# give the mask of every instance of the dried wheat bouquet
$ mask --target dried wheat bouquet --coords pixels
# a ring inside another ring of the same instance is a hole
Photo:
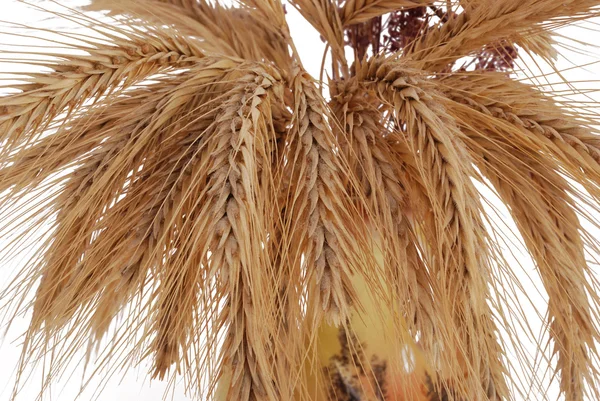
[[[286,8],[279,0],[238,0],[235,4],[204,0],[96,0],[80,8],[53,2],[32,2],[31,8],[42,8],[59,29],[4,23],[2,35],[37,38],[41,43],[0,55],[14,67],[0,100],[0,236],[4,237],[3,261],[25,255],[17,279],[0,295],[7,318],[31,312],[17,380],[23,382],[32,366],[44,366],[43,388],[47,388],[83,350],[96,375],[110,375],[149,361],[152,376],[166,381],[181,376],[190,395],[199,400],[281,401],[457,401],[548,400],[554,387],[566,401],[600,400],[599,315],[600,294],[595,260],[600,239],[594,237],[600,206],[600,142],[598,104],[569,81],[558,87],[560,72],[534,76],[535,64],[554,65],[557,54],[556,28],[598,15],[600,0],[289,0]],[[294,7],[319,32],[326,46],[321,77],[309,76],[291,39],[285,16]],[[517,272],[521,267],[505,253],[510,234],[527,249],[535,265],[536,286]],[[529,292],[542,291],[545,304],[527,305]],[[497,199],[509,217],[500,220],[491,199]],[[543,321],[541,336],[529,327],[534,316]]]

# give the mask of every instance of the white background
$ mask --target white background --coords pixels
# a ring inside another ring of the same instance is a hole
[[[148,365],[141,365],[138,370],[133,370],[110,380],[99,397],[95,392],[98,386],[98,382],[91,382],[80,396],[79,400],[86,401],[95,398],[102,401],[122,400],[159,401],[165,397],[179,401],[190,400],[183,393],[181,385],[176,385],[173,391],[166,393],[167,384],[157,381],[149,381],[146,376]],[[529,258],[519,246],[507,246],[507,258],[514,261],[515,266],[520,265],[518,276],[523,278],[526,292],[534,305],[524,306],[528,314],[529,323],[536,334],[541,332],[541,321],[536,312],[536,307],[541,313],[545,312],[545,295],[534,273],[534,268]],[[296,44],[306,68],[317,77],[323,53],[324,45],[310,25],[302,19],[292,7],[288,5],[288,18]],[[24,316],[16,320],[11,329],[5,336],[0,348],[0,401],[8,401],[11,394],[16,364],[20,355],[19,336],[26,328],[28,316]],[[561,49],[566,56],[559,60],[558,65],[560,69],[571,69],[564,74],[568,79],[579,82],[578,87],[589,89],[598,87],[595,78],[600,70],[600,65],[595,63],[600,50],[591,46],[585,47],[577,45],[588,54],[582,54]],[[51,392],[45,395],[44,399],[70,401],[76,398],[80,391],[82,368],[76,368],[74,376],[62,378],[54,385]],[[39,19],[40,15],[27,9],[13,0],[1,0],[0,19],[4,21],[30,23]],[[565,28],[558,30],[560,34],[589,43],[600,43],[600,36],[589,23],[585,29]],[[38,396],[40,377],[33,377],[19,394],[18,400],[33,401]],[[19,266],[16,260],[0,266],[0,281],[4,288]],[[22,39],[10,38],[0,34],[0,42],[9,44],[24,43]],[[505,221],[514,232],[514,227],[506,217],[506,212],[499,203],[494,205],[501,209],[499,218]],[[588,65],[583,69],[572,70],[572,65]],[[539,379],[546,384],[548,379],[541,372]],[[0,27],[0,32],[10,32],[10,27]],[[551,394],[556,395],[556,386],[552,386]],[[0,64],[6,72],[10,67]],[[531,399],[537,399],[538,395],[534,392]],[[595,92],[588,95],[597,99]],[[73,4],[61,0],[60,4]],[[532,280],[528,282],[528,275],[532,275]],[[549,81],[557,81],[551,77]],[[532,343],[529,349],[534,349]],[[526,381],[522,386],[527,387]]]

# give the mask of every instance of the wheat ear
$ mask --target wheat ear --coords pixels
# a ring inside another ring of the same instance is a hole
[[[465,120],[471,118],[478,124],[496,127],[495,134],[519,144],[533,153],[541,151],[550,155],[558,161],[569,177],[581,183],[595,199],[599,199],[598,187],[600,183],[600,143],[591,122],[584,113],[576,116],[565,111],[547,95],[524,83],[516,82],[500,74],[489,73],[483,74],[466,73],[458,77],[448,77],[440,81],[444,90],[452,100],[468,105],[471,108],[461,108],[461,119]]]
[[[434,299],[441,308],[448,308],[445,312],[448,327],[453,327],[446,335],[444,350],[456,350],[458,358],[447,353],[442,359],[443,372],[450,377],[451,388],[463,397],[503,397],[508,393],[503,377],[505,370],[501,362],[501,349],[496,339],[495,326],[487,301],[488,297],[487,278],[489,274],[489,257],[486,253],[486,242],[475,189],[470,179],[474,173],[464,146],[460,141],[461,134],[452,118],[445,111],[416,73],[406,69],[400,63],[390,62],[376,58],[357,75],[366,81],[372,81],[382,101],[389,105],[400,127],[406,123],[406,138],[403,134],[398,140],[407,142],[431,203],[436,224],[429,233],[434,249],[432,269],[435,280],[433,284]],[[439,226],[439,222],[446,222],[444,227]]]
[[[11,193],[15,194],[27,189],[35,188],[52,175],[71,167],[76,167],[83,159],[86,154],[95,150],[99,146],[122,141],[126,142],[129,138],[130,130],[134,128],[130,117],[136,114],[148,114],[154,110],[140,105],[141,100],[163,95],[171,86],[171,80],[157,77],[158,83],[147,88],[137,88],[112,95],[106,98],[104,102],[98,103],[90,108],[86,108],[87,113],[73,113],[68,121],[62,121],[50,124],[49,128],[54,130],[51,135],[45,135],[36,140],[20,145],[14,149],[14,153],[6,156],[5,161],[0,167],[0,187],[2,191],[11,189]],[[118,132],[114,126],[116,120],[127,125],[125,130]],[[149,102],[156,105],[156,99]]]
[[[360,185],[361,193],[356,197],[363,200],[358,206],[366,204],[365,218],[371,228],[381,240],[384,248],[380,250],[384,256],[383,269],[380,274],[388,284],[380,295],[382,304],[400,305],[398,312],[403,318],[395,328],[398,332],[397,337],[399,341],[408,329],[413,338],[420,337],[419,343],[425,350],[431,350],[433,331],[432,318],[435,314],[430,294],[428,272],[423,261],[416,249],[416,241],[409,217],[411,208],[408,185],[405,178],[409,172],[404,169],[403,156],[398,154],[386,138],[389,129],[384,126],[381,120],[381,113],[378,109],[379,101],[374,92],[355,82],[339,83],[333,95],[332,108],[343,130],[338,136],[344,139],[342,148],[346,148],[346,159],[354,161],[351,167]]]
[[[60,132],[57,143],[69,143],[71,134],[75,139],[89,138],[89,130],[103,140],[90,152],[76,155],[76,159],[57,164],[64,166],[73,163],[75,171],[58,180],[59,186],[55,197],[49,197],[48,206],[57,213],[56,234],[53,241],[44,245],[42,257],[32,264],[24,275],[41,278],[34,305],[34,311],[25,352],[43,351],[44,344],[54,341],[65,343],[69,338],[62,330],[67,320],[71,319],[76,327],[98,340],[106,330],[114,315],[149,277],[156,276],[166,247],[177,248],[176,241],[169,241],[177,230],[171,221],[177,201],[190,158],[202,140],[202,132],[207,123],[198,104],[207,102],[202,89],[211,90],[206,84],[217,78],[222,70],[236,67],[238,62],[204,57],[201,64],[183,74],[169,76],[168,83],[159,82],[148,88],[157,89],[145,104],[129,105],[127,94],[122,95],[130,111],[124,112],[117,99],[99,107],[78,124],[75,120],[70,129]],[[50,167],[42,156],[30,168],[53,173],[54,161],[60,161],[60,154],[52,154]],[[67,353],[57,358],[51,370],[57,370],[72,353]],[[17,199],[29,196],[35,188],[34,184],[28,191],[11,195]],[[120,342],[133,339],[130,331],[128,336],[119,337]],[[97,118],[102,123],[97,126],[89,123]],[[112,106],[123,113],[111,114]],[[135,331],[134,323],[123,329]],[[83,337],[75,339],[80,348]],[[72,155],[68,149],[62,156]],[[179,332],[183,343],[185,333]],[[190,302],[184,297],[181,302]]]
[[[316,317],[323,313],[328,321],[337,324],[345,322],[349,315],[349,303],[352,298],[352,290],[349,280],[350,271],[358,269],[355,249],[349,248],[352,229],[348,227],[347,221],[351,218],[348,211],[352,209],[348,199],[344,199],[346,177],[340,160],[332,155],[332,151],[338,144],[326,118],[330,113],[322,98],[305,72],[299,72],[292,81],[295,101],[296,115],[289,137],[293,144],[293,161],[289,167],[293,169],[289,176],[298,177],[297,183],[290,190],[289,199],[291,206],[288,210],[290,221],[285,224],[299,241],[290,241],[288,254],[298,258],[305,253],[307,280],[320,288],[314,294],[318,308]]]
[[[503,130],[518,127],[515,131],[536,138],[535,133],[522,131],[536,130],[548,123],[543,121],[533,124],[524,124],[518,113],[524,113],[528,116],[537,114],[520,108],[516,104],[505,103],[499,114],[496,107],[487,107],[493,97],[486,98],[483,104],[476,101],[482,92],[458,94],[454,92],[455,99],[463,104],[447,105],[450,112],[455,115],[470,138],[469,148],[483,173],[488,177],[509,209],[538,268],[545,288],[549,295],[549,330],[559,356],[556,369],[561,375],[561,390],[569,400],[583,400],[586,387],[593,389],[597,379],[596,370],[592,368],[593,360],[597,359],[594,344],[599,335],[593,323],[590,301],[597,306],[599,300],[594,295],[594,285],[589,281],[591,276],[584,254],[584,245],[598,247],[595,243],[584,240],[581,234],[582,228],[576,213],[577,207],[569,193],[576,193],[571,186],[559,173],[561,165],[549,159],[541,159],[538,152],[548,145],[545,135],[539,149],[530,149],[523,145],[515,146],[518,140]],[[557,156],[565,156],[559,149],[549,146]],[[558,160],[572,164],[575,160],[586,161],[580,157],[567,160]],[[557,133],[561,131],[548,125],[546,129]],[[501,95],[495,102],[502,102]],[[580,147],[580,151],[585,151],[585,147]],[[567,123],[561,122],[559,128]],[[485,116],[478,117],[479,112]]]
[[[172,103],[165,102],[161,96],[155,96],[154,102],[149,102],[136,109],[137,114],[128,120],[117,120],[115,125],[104,126],[104,131],[101,137],[109,138],[112,134],[116,140],[102,142],[102,146],[92,152],[92,157],[84,160],[82,165],[74,172],[65,189],[57,199],[55,207],[60,210],[59,217],[72,208],[73,213],[68,213],[57,220],[57,239],[49,250],[48,264],[42,269],[45,273],[39,288],[34,310],[33,327],[38,326],[38,316],[48,325],[56,323],[60,325],[64,318],[69,318],[77,305],[81,303],[78,299],[89,295],[83,282],[89,280],[93,282],[94,274],[80,273],[73,276],[77,269],[72,269],[73,266],[81,265],[82,261],[76,262],[89,247],[95,231],[102,229],[102,221],[106,213],[105,209],[114,198],[127,193],[130,183],[136,179],[135,175],[128,178],[131,172],[138,172],[143,165],[141,154],[149,149],[158,149],[160,137],[152,134],[160,131],[164,122],[164,113],[173,113]],[[80,218],[79,210],[86,205],[90,213],[87,219]],[[68,130],[65,136],[86,137],[85,132],[81,134]],[[58,289],[68,284],[71,293],[67,294]],[[122,131],[127,132],[127,127],[131,130],[128,135],[118,136]],[[214,66],[215,62],[210,59],[205,59],[208,65]],[[40,164],[37,169],[43,171],[44,165]],[[61,299],[58,305],[53,306],[57,299]],[[90,266],[90,271],[94,271],[95,266]],[[45,162],[41,157],[37,162]]]
[[[126,39],[115,37],[112,45],[106,45],[101,41],[95,42],[91,41],[86,45],[72,45],[72,50],[86,52],[85,56],[57,55],[55,59],[38,63],[44,67],[49,68],[52,72],[41,74],[34,74],[32,83],[26,83],[14,86],[20,93],[0,98],[1,115],[0,120],[0,137],[4,143],[2,154],[6,154],[16,147],[35,139],[62,113],[70,114],[89,99],[98,98],[116,90],[120,90],[140,81],[154,73],[174,67],[187,67],[203,56],[194,42],[172,33],[149,30],[145,32],[130,32]]]
[[[283,14],[281,6],[265,6],[266,2],[259,2],[257,7],[229,7],[205,1],[167,1],[145,0],[143,3],[131,0],[93,0],[91,4],[85,7],[86,10],[110,10],[111,14],[129,16],[125,20],[137,25],[141,21],[150,21],[154,23],[168,23],[180,32],[204,39],[200,44],[204,52],[242,58],[246,60],[260,62],[267,60],[274,62],[277,66],[285,71],[291,71],[292,59],[288,46],[289,34],[285,20],[280,16]],[[242,25],[245,30],[239,30]]]
[[[595,385],[597,379],[589,353],[594,351],[594,341],[598,340],[597,330],[593,327],[588,296],[594,292],[587,282],[588,273],[583,248],[583,242],[579,232],[581,228],[570,198],[565,189],[569,186],[565,180],[552,170],[502,142],[498,141],[497,149],[485,149],[486,174],[509,207],[527,246],[536,262],[545,288],[549,295],[549,331],[558,355],[556,369],[560,374],[561,391],[569,401],[579,401],[584,399],[585,383]],[[526,164],[529,175],[522,174]]]
[[[224,176],[224,186],[211,186],[211,191],[218,195],[219,202],[215,202],[213,220],[218,222],[210,264],[222,265],[222,282],[228,295],[228,303],[223,313],[227,323],[227,335],[223,348],[224,366],[228,372],[227,399],[252,400],[277,400],[278,394],[273,382],[273,346],[269,346],[276,332],[271,328],[276,300],[270,281],[273,256],[266,252],[265,233],[274,233],[273,218],[267,212],[273,191],[268,189],[272,179],[271,171],[267,168],[272,162],[273,138],[270,134],[271,102],[282,101],[281,76],[257,68],[241,75],[231,97],[223,106],[224,113],[218,117],[217,128],[223,142],[232,148],[222,155],[227,164],[214,172]]]
[[[578,19],[592,18],[596,14],[598,2],[594,0],[570,0],[559,3],[552,0],[510,0],[499,2],[491,0],[477,2],[477,7],[468,7],[464,12],[457,14],[446,22],[434,25],[404,50],[404,56],[412,58],[420,69],[440,71],[460,58],[468,55],[486,45],[519,33],[536,25],[552,20],[552,24],[572,22]]]
[[[477,154],[481,161],[482,170],[491,181],[502,198],[506,202],[537,265],[545,287],[549,295],[549,330],[559,356],[556,368],[561,374],[561,390],[569,400],[582,400],[584,395],[584,381],[591,385],[595,382],[589,351],[594,349],[590,345],[599,336],[591,323],[590,306],[587,293],[592,290],[587,282],[587,268],[583,251],[583,241],[579,233],[580,225],[573,209],[572,200],[566,191],[570,185],[554,171],[552,167],[544,166],[527,154],[498,139],[491,139],[481,136],[481,131],[474,135],[472,152]],[[524,175],[523,171],[531,172]]]
[[[362,23],[379,16],[402,9],[407,9],[425,6],[434,4],[434,0],[347,0],[344,4],[340,12],[341,19],[344,26]]]

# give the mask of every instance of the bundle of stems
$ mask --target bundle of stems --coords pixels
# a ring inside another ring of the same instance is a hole
[[[288,0],[238,0],[234,3],[204,0],[95,0],[77,9],[50,2],[28,4],[57,22],[67,22],[75,27],[56,29],[10,24],[2,30],[4,36],[35,37],[42,43],[0,53],[1,60],[15,65],[0,103],[0,236],[6,238],[2,261],[24,255],[21,272],[0,295],[8,318],[31,312],[13,397],[34,366],[44,366],[43,393],[83,351],[95,374],[107,376],[149,360],[151,377],[168,381],[180,376],[194,399],[256,401],[442,401],[492,401],[549,398],[554,384],[565,401],[600,400],[599,310],[600,294],[594,259],[600,245],[595,235],[600,207],[600,119],[595,102],[572,100],[587,94],[567,81],[560,91],[542,83],[552,77],[523,78],[539,63],[552,68],[558,55],[557,28],[598,15],[600,0]],[[298,54],[285,18],[291,6],[320,33],[332,65],[311,78]],[[536,267],[534,285],[505,254],[509,236],[527,249]],[[531,330],[536,311],[543,322],[545,344]],[[545,305],[527,305],[534,290],[544,293]],[[507,229],[490,204],[493,200],[506,211]],[[540,376],[544,366],[551,370],[549,381]]]

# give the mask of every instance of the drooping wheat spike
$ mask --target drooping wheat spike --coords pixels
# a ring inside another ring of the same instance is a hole
[[[204,39],[202,45],[204,51],[219,54],[238,57],[248,60],[259,61],[267,60],[287,70],[291,68],[292,58],[288,48],[289,34],[284,26],[274,22],[282,19],[277,11],[270,8],[266,10],[257,10],[251,7],[235,8],[205,1],[169,1],[147,0],[142,3],[129,0],[125,1],[107,0],[93,0],[91,4],[86,6],[86,10],[109,10],[113,14],[127,14],[135,20],[148,20],[160,23],[168,22],[172,25],[194,36],[198,36]],[[245,26],[245,31],[236,29],[241,26]]]
[[[187,66],[204,55],[194,42],[163,31],[147,32],[118,32],[128,36],[124,39],[117,36],[106,38],[114,43],[108,46],[99,41],[93,41],[79,45],[72,45],[72,49],[87,52],[86,56],[58,55],[47,61],[41,61],[34,63],[50,69],[52,73],[34,74],[31,79],[27,77],[31,74],[21,73],[24,81],[34,81],[13,86],[22,93],[0,99],[0,105],[3,111],[0,129],[3,146],[2,152],[7,153],[17,146],[25,144],[34,139],[47,128],[49,123],[63,113],[70,113],[82,106],[84,101],[109,94],[114,91],[131,85],[154,73],[170,68]]]
[[[182,228],[173,225],[173,213],[185,213],[177,199],[181,199],[180,185],[187,183],[184,178],[198,139],[191,138],[189,129],[200,130],[191,132],[201,133],[204,125],[202,110],[189,97],[204,97],[196,92],[223,70],[238,65],[233,62],[205,59],[204,68],[192,69],[193,76],[175,77],[181,84],[157,90],[156,101],[145,104],[135,109],[125,118],[102,124],[106,137],[124,129],[128,135],[115,143],[120,147],[111,146],[111,142],[103,142],[104,149],[92,154],[67,182],[62,196],[54,201],[60,209],[59,200],[64,197],[67,207],[60,212],[57,219],[57,239],[46,251],[47,258],[31,266],[34,276],[43,274],[37,294],[30,333],[33,349],[37,349],[40,341],[47,341],[60,333],[61,323],[70,318],[80,325],[83,331],[95,333],[95,338],[101,339],[114,315],[143,285],[149,276],[162,276],[153,267],[163,259],[164,247],[175,247],[167,233],[176,232]],[[182,341],[186,340],[186,330],[177,331],[180,320],[168,325],[170,334]],[[154,150],[144,160],[143,168],[139,169],[140,157],[133,152],[148,152],[147,147]],[[195,259],[190,257],[181,268],[196,269]],[[89,212],[88,219],[79,218],[82,209],[87,206]],[[190,310],[196,303],[192,300],[184,298],[177,301],[190,304]],[[95,312],[87,316],[82,308],[95,307]],[[158,364],[164,363],[160,347],[158,347]],[[182,312],[171,316],[180,319],[186,315]],[[158,333],[164,332],[164,326],[159,325]],[[43,321],[45,330],[37,332]],[[189,107],[178,114],[182,106]],[[123,226],[123,221],[128,221],[130,225]],[[178,352],[176,348],[173,352],[177,358]],[[62,356],[55,364],[60,365]],[[191,194],[184,193],[184,199]],[[136,329],[134,325],[125,328]]]
[[[504,0],[289,0],[290,4],[321,34],[331,66],[328,83],[315,80],[306,71],[287,26],[285,4],[278,0],[93,0],[78,11],[55,3],[50,19],[76,25],[56,32],[17,23],[5,26],[5,35],[46,37],[19,52],[0,51],[5,62],[39,68],[38,72],[18,72],[2,87],[10,92],[0,97],[0,236],[8,238],[0,261],[24,253],[27,260],[12,285],[1,293],[7,313],[33,312],[16,378],[20,383],[34,366],[44,367],[43,391],[58,379],[83,349],[86,363],[110,375],[147,362],[152,378],[174,382],[179,374],[189,395],[202,400],[293,401],[350,400],[356,401],[511,400],[523,395],[546,400],[551,394],[523,354],[546,359],[567,401],[598,399],[598,279],[593,267],[600,246],[587,227],[598,226],[600,163],[596,105],[575,101],[576,90],[552,91],[518,77],[525,53],[557,70],[554,28],[597,15],[599,1]],[[548,294],[547,332],[554,349],[536,343],[530,351],[516,334],[521,305],[511,302],[525,284],[504,258],[501,225],[489,210],[491,196],[477,184],[487,184],[508,209],[540,275],[540,289]]]
[[[229,166],[218,172],[226,176],[224,199],[224,205],[217,205],[217,212],[223,214],[219,221],[219,233],[212,263],[224,263],[223,281],[229,288],[227,315],[229,326],[223,350],[226,366],[230,366],[231,376],[227,399],[251,400],[256,399],[278,399],[273,383],[269,341],[274,334],[265,324],[270,324],[275,294],[270,291],[269,254],[263,250],[261,244],[269,240],[263,234],[273,231],[269,229],[273,216],[263,215],[268,208],[268,187],[271,173],[268,168],[273,148],[270,118],[270,102],[282,101],[282,86],[277,87],[277,74],[273,77],[265,72],[259,72],[247,75],[248,83],[242,78],[238,87],[242,91],[232,98],[231,104],[227,102],[225,112],[233,114],[221,116],[218,122],[231,137],[227,138],[234,151],[227,155]],[[258,182],[262,183],[258,188],[254,185]]]
[[[125,180],[123,191],[128,196],[127,201],[118,203],[103,215],[99,237],[86,250],[86,256],[79,268],[86,272],[95,272],[88,277],[84,272],[80,277],[85,279],[75,286],[71,279],[71,297],[59,291],[56,295],[64,301],[78,297],[91,295],[107,284],[94,315],[98,319],[90,324],[99,335],[103,334],[115,311],[122,305],[117,299],[128,299],[130,284],[135,288],[138,283],[141,259],[148,259],[151,250],[148,242],[153,233],[150,228],[164,201],[189,157],[186,153],[195,142],[186,128],[187,135],[182,133],[173,136],[161,135],[165,140],[146,162],[144,171]],[[154,112],[158,103],[162,102],[164,95],[177,86],[177,82],[166,80],[151,87],[154,92],[154,101],[148,101],[152,97],[147,89],[131,90],[107,106],[78,119],[68,129],[69,135],[62,137],[49,136],[21,153],[30,155],[18,161],[10,168],[3,168],[3,182],[11,183],[8,178],[35,176],[30,185],[42,182],[47,177],[70,166],[79,168],[67,182],[65,189],[65,202],[86,205],[85,200],[79,199],[87,186],[98,180],[99,187],[106,185],[94,169],[86,170],[85,164],[98,164],[96,159],[104,154],[109,154],[101,168],[107,168],[108,163],[129,144],[134,145],[139,138],[140,127],[160,114]],[[130,211],[140,215],[145,223],[135,229],[135,235],[127,236],[130,228],[120,224]],[[57,221],[57,229],[70,230],[75,226],[62,225]],[[51,295],[40,288],[39,299],[46,298]],[[54,157],[60,153],[70,156],[60,161]],[[40,302],[48,307],[56,301],[49,299]],[[96,287],[91,294],[81,289],[81,285],[88,289]],[[192,124],[197,129],[205,120]],[[86,178],[92,182],[76,183]],[[66,247],[71,238],[65,235]],[[49,319],[45,311],[39,315]],[[147,102],[139,104],[142,97]],[[51,275],[52,268],[46,267]],[[121,164],[125,170],[129,166]],[[211,66],[216,63],[207,61]],[[158,194],[153,197],[154,190]],[[181,81],[181,76],[175,79]],[[171,160],[177,163],[167,163]]]
[[[595,357],[595,342],[599,340],[597,328],[592,324],[592,306],[597,307],[598,301],[584,254],[584,244],[596,250],[597,242],[582,236],[573,196],[578,194],[559,173],[564,170],[580,182],[591,181],[586,187],[592,195],[597,195],[597,161],[590,156],[598,151],[591,143],[587,145],[568,134],[570,128],[583,140],[594,140],[593,136],[581,126],[569,121],[553,104],[540,98],[538,103],[531,102],[532,110],[522,107],[537,93],[523,84],[510,83],[511,87],[528,95],[510,98],[512,91],[496,92],[493,86],[507,80],[492,74],[488,76],[462,77],[451,84],[452,88],[466,88],[460,92],[453,91],[452,96],[458,104],[449,106],[469,136],[469,148],[482,171],[490,180],[510,210],[537,265],[549,298],[549,331],[559,356],[557,369],[561,372],[561,389],[571,401],[583,399],[586,382],[592,390],[598,377],[590,353]],[[547,152],[553,155],[560,164],[549,158],[540,159],[539,152]],[[579,160],[579,165],[573,165],[573,160]]]
[[[382,275],[389,278],[390,285],[387,289],[390,304],[399,304],[399,311],[403,316],[413,335],[420,334],[419,343],[426,349],[430,348],[423,344],[432,344],[432,316],[436,313],[432,308],[429,292],[428,274],[422,260],[415,247],[415,235],[407,216],[411,214],[404,171],[396,153],[385,137],[389,132],[380,119],[378,108],[378,100],[373,91],[359,85],[355,81],[350,84],[343,84],[334,92],[332,108],[345,134],[347,159],[354,161],[351,167],[354,171],[362,192],[358,197],[366,199],[368,208],[365,212],[365,217],[374,235],[381,236],[383,247],[381,251],[385,260]]]
[[[152,149],[158,158],[163,155],[158,149],[168,149],[169,142],[176,139],[165,133],[176,123],[169,121],[169,114],[174,115],[174,105],[181,102],[186,95],[176,86],[171,97],[168,91],[160,91],[154,100],[134,109],[134,114],[111,121],[103,122],[95,134],[104,139],[109,138],[113,141],[102,141],[100,149],[91,152],[91,157],[82,159],[81,164],[68,180],[63,195],[67,206],[60,212],[73,211],[71,215],[60,216],[57,221],[57,239],[52,247],[61,249],[59,244],[64,244],[64,252],[51,253],[43,268],[44,274],[38,292],[33,320],[39,324],[37,317],[43,318],[47,325],[70,317],[77,305],[84,303],[80,297],[89,296],[94,293],[95,282],[101,270],[97,266],[106,266],[106,262],[97,265],[85,259],[79,260],[82,254],[90,252],[92,262],[95,249],[89,245],[94,236],[104,230],[104,220],[109,219],[112,212],[119,212],[124,203],[117,203],[113,209],[105,210],[112,200],[126,193],[135,199],[134,192],[141,177],[151,172],[153,168],[160,167],[160,160],[146,159],[144,166],[150,170],[139,173],[144,153]],[[78,125],[83,128],[83,133],[76,135],[77,125],[70,132],[74,138],[86,138],[90,127],[84,122]],[[77,214],[80,207],[87,207],[91,218],[83,219]],[[205,59],[204,69],[219,67],[212,59]],[[82,272],[75,276],[71,265],[80,265]],[[34,161],[40,163],[53,155],[43,154]],[[73,241],[74,237],[87,238],[80,245]],[[100,256],[111,255],[111,248],[102,250]],[[120,138],[114,133],[119,131],[128,133]],[[53,313],[53,304],[59,300],[57,311]],[[66,294],[60,289],[66,285],[70,292]],[[46,175],[55,172],[42,170]],[[165,92],[169,101],[165,102]],[[127,208],[132,206],[126,201]],[[69,256],[76,259],[64,259]],[[167,129],[160,128],[164,124]],[[69,276],[63,277],[63,272]],[[110,108],[102,113],[109,112]]]
[[[147,227],[143,235],[148,236],[151,243],[150,251],[153,263],[142,267],[156,270],[155,276],[161,281],[156,288],[155,338],[151,348],[156,350],[155,375],[163,377],[172,364],[177,364],[177,370],[184,369],[195,373],[188,360],[189,356],[180,350],[189,348],[188,342],[193,339],[194,325],[209,319],[206,314],[210,308],[203,310],[197,307],[205,302],[206,293],[197,289],[208,287],[213,276],[201,267],[209,264],[207,253],[209,239],[206,235],[196,236],[193,229],[205,223],[210,216],[211,199],[206,196],[206,189],[203,185],[209,180],[212,161],[209,155],[216,149],[212,125],[219,112],[213,103],[221,96],[226,96],[219,89],[227,78],[226,74],[238,67],[238,63],[228,60],[221,60],[216,63],[208,64],[205,69],[195,72],[193,76],[174,88],[162,103],[163,112],[154,118],[166,126],[165,133],[155,129],[151,131],[161,133],[162,140],[157,155],[167,159],[158,160],[156,167],[166,167],[165,178],[157,185],[166,186],[166,197],[156,205],[157,199],[148,198],[153,201],[154,214],[144,216]],[[154,160],[146,160],[146,166],[152,168]],[[175,179],[171,186],[168,179],[174,175]],[[217,98],[211,97],[211,91],[216,91]]]
[[[500,119],[497,134],[503,135],[507,139],[511,138],[534,152],[540,150],[546,152],[559,161],[562,168],[568,173],[569,177],[581,183],[592,196],[598,197],[598,186],[600,182],[600,145],[592,125],[593,116],[588,117],[583,113],[575,115],[560,106],[560,104],[529,85],[512,80],[501,74],[490,73],[485,75],[477,74],[464,74],[460,77],[449,77],[441,81],[448,91],[452,91],[450,97],[468,104],[469,108],[462,109],[482,124],[495,125]],[[464,114],[463,119],[469,117]]]
[[[328,121],[324,117],[330,114],[322,97],[307,74],[301,71],[295,75],[292,85],[295,111],[289,138],[292,143],[289,164],[291,178],[286,220],[284,225],[290,227],[290,235],[294,240],[287,245],[290,249],[285,252],[300,262],[300,257],[304,255],[308,280],[319,288],[312,296],[318,297],[316,304],[320,306],[321,311],[309,311],[316,313],[315,318],[319,319],[322,312],[328,321],[337,324],[343,323],[349,317],[349,301],[352,297],[352,287],[349,283],[349,275],[359,267],[360,260],[355,260],[358,250],[351,248],[349,241],[355,232],[356,228],[347,227],[345,223],[350,216],[351,202],[340,195],[345,192],[345,182],[352,178],[351,173],[345,172],[343,162],[332,156],[332,150],[338,145]]]
[[[405,137],[398,140],[406,141],[412,153],[432,206],[432,217],[437,223],[444,222],[446,226],[432,229],[429,240],[436,248],[433,253],[436,282],[432,284],[435,298],[439,305],[447,305],[446,314],[453,325],[444,348],[457,351],[456,357],[449,351],[443,358],[443,364],[451,378],[452,388],[464,397],[481,397],[485,394],[493,399],[496,393],[501,397],[507,394],[503,376],[505,371],[500,362],[500,348],[497,342],[494,324],[487,302],[488,294],[487,281],[489,257],[485,252],[486,242],[475,190],[470,180],[474,174],[456,124],[440,103],[424,87],[418,76],[398,63],[375,59],[357,75],[364,80],[373,82],[381,99],[389,105],[399,126],[405,125]]]
[[[351,277],[362,266],[361,244],[353,242],[364,223],[355,220],[360,217],[351,211],[353,203],[346,197],[346,182],[353,182],[353,175],[344,168],[344,160],[336,157],[331,157],[331,151],[339,147],[327,117],[332,115],[308,74],[299,67],[292,74],[289,97],[293,117],[284,138],[279,164],[282,173],[279,177],[281,222],[277,240],[280,265],[276,267],[277,274],[288,282],[281,282],[281,297],[288,316],[282,317],[283,325],[279,339],[281,348],[280,357],[287,368],[286,376],[319,374],[317,366],[305,370],[307,355],[306,345],[318,341],[316,332],[323,321],[338,325],[346,325],[353,306],[351,301],[355,299]],[[297,399],[308,399],[304,392],[312,393],[314,389],[307,388],[305,383],[299,383],[300,390],[282,388],[282,392],[296,393]],[[348,226],[345,221],[356,221],[356,226]],[[304,326],[306,331],[294,330],[299,325]]]
[[[568,184],[556,173],[552,174],[552,170],[517,152],[510,147],[494,152],[494,147],[490,146],[493,150],[486,149],[486,168],[485,173],[492,181],[502,198],[509,207],[525,241],[537,263],[545,288],[549,295],[550,334],[555,343],[554,348],[559,355],[557,369],[561,374],[561,390],[565,393],[568,400],[583,400],[585,382],[594,383],[595,372],[590,368],[592,361],[588,355],[598,337],[596,331],[591,324],[590,307],[587,294],[590,290],[586,282],[587,272],[583,249],[583,242],[578,232],[579,224],[568,194],[563,188],[568,188]],[[530,173],[531,177],[515,178],[525,162],[530,170],[535,166],[540,166]],[[562,249],[556,256],[550,257],[551,249]],[[526,195],[521,194],[524,188],[531,188]],[[489,161],[494,158],[499,160]]]
[[[594,0],[571,0],[559,3],[549,0],[530,0],[526,1],[512,0],[498,2],[491,0],[471,1],[471,7],[467,7],[465,11],[454,15],[446,22],[434,25],[412,43],[405,51],[404,57],[413,58],[421,69],[440,71],[460,58],[471,54],[486,45],[508,37],[514,34],[543,23],[552,24],[558,24],[577,19],[589,18],[597,13],[599,3]]]
[[[413,204],[410,186],[417,175],[413,165],[407,166],[411,161],[403,144],[392,143],[385,137],[390,135],[389,129],[381,120],[378,108],[380,102],[373,89],[369,89],[355,81],[340,83],[333,93],[332,107],[340,124],[344,128],[345,136],[343,148],[359,183],[359,199],[365,198],[365,219],[375,241],[375,253],[380,255],[381,270],[379,274],[385,278],[381,289],[374,294],[360,294],[366,304],[371,304],[376,311],[380,302],[386,303],[386,309],[400,317],[388,322],[386,317],[377,318],[386,323],[378,330],[380,337],[375,337],[359,329],[348,338],[365,342],[365,353],[373,355],[373,361],[364,368],[366,376],[371,368],[385,399],[419,397],[420,388],[414,385],[414,380],[426,382],[425,378],[430,367],[426,365],[433,360],[435,345],[444,340],[436,326],[444,324],[444,319],[437,315],[438,309],[433,307],[430,275],[422,256],[418,250],[420,246],[415,230],[413,208],[420,209],[423,205]],[[393,356],[389,356],[382,373],[380,362],[385,349],[401,353],[411,349],[416,359],[425,358],[425,366],[418,365],[408,375],[406,369]],[[374,325],[360,308],[354,311],[354,322],[363,321],[368,325]],[[418,344],[411,343],[418,337]],[[401,146],[403,151],[396,152]]]

